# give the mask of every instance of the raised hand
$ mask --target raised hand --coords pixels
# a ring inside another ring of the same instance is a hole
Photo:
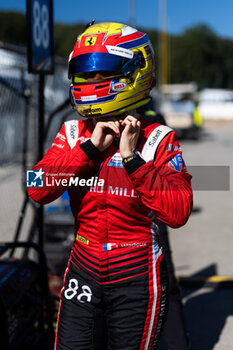
[[[115,137],[120,137],[120,122],[114,118],[111,120],[105,121],[97,120],[91,139],[92,142],[101,152],[108,148],[112,143]]]
[[[136,148],[137,143],[139,136],[141,123],[139,120],[132,116],[128,115],[121,123],[121,124],[124,128],[121,133],[120,142],[119,149],[120,147],[120,153],[122,157],[123,158],[128,157]]]

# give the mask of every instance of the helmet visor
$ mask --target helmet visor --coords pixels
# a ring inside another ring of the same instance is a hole
[[[87,83],[95,81],[95,83],[112,80],[112,79],[116,79],[122,77],[122,73],[113,71],[99,71],[97,72],[94,71],[90,72],[82,72],[78,73],[73,76],[72,77],[72,82],[75,84]]]
[[[113,55],[106,53],[92,52],[94,53],[89,53],[77,56],[72,59],[69,64],[69,73],[68,71],[69,77],[78,74],[76,73],[99,71],[104,71],[119,72],[118,74],[122,72],[122,68],[129,59],[121,56]]]

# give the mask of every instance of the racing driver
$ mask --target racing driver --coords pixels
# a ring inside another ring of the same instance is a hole
[[[69,58],[70,97],[73,107],[77,109],[80,116],[85,118],[65,122],[56,137],[51,147],[34,169],[44,176],[44,187],[29,187],[29,194],[32,199],[42,204],[46,204],[56,199],[68,188],[71,209],[75,219],[75,240],[65,274],[58,316],[55,346],[55,350],[131,350],[156,349],[166,310],[167,277],[163,251],[159,243],[159,234],[157,226],[152,222],[155,217],[173,228],[177,228],[185,224],[189,217],[192,207],[192,192],[190,182],[191,177],[187,172],[180,147],[174,131],[168,127],[157,123],[150,124],[143,116],[136,113],[136,109],[150,101],[149,92],[155,84],[154,53],[148,35],[129,26],[117,23],[91,23],[79,37]],[[88,179],[94,177],[99,181],[88,187]],[[56,175],[56,181],[47,185],[46,180]]]

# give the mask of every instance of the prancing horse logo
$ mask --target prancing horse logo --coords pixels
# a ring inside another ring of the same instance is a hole
[[[90,36],[86,38],[85,42],[85,46],[91,46],[95,45],[97,38],[97,37]]]

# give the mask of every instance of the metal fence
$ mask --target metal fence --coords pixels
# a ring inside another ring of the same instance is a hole
[[[38,75],[27,74],[27,62],[26,49],[10,45],[4,43],[0,43],[0,165],[5,164],[22,162],[23,153],[30,151],[30,155],[35,154],[37,147],[37,133],[38,87]],[[55,67],[55,74],[46,76],[45,82],[45,123],[47,123],[50,115],[67,100],[69,83],[67,76],[67,69],[66,64],[60,60]],[[45,148],[47,147],[55,135],[62,119],[73,112],[67,104],[67,107],[61,108],[52,122],[53,126],[49,131]]]

